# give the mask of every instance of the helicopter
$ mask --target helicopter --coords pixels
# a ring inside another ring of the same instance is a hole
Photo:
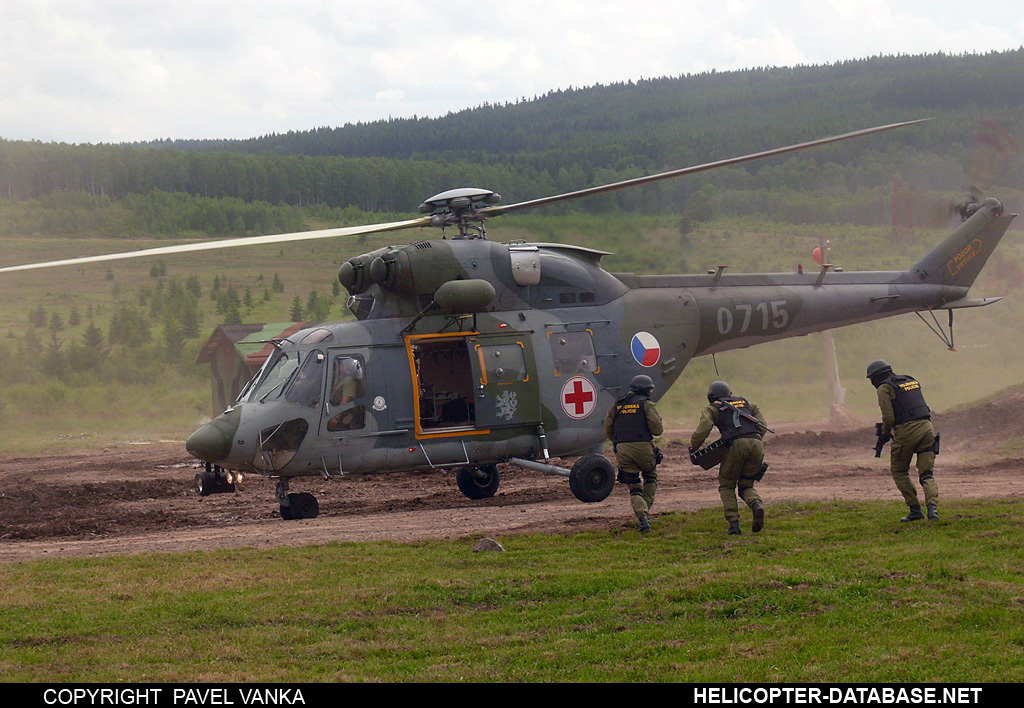
[[[456,485],[468,499],[493,497],[500,485],[500,463],[567,478],[572,494],[583,503],[607,499],[617,481],[614,467],[604,454],[603,416],[637,373],[652,377],[657,401],[696,357],[911,312],[948,312],[951,338],[954,310],[990,305],[1001,298],[967,298],[969,289],[1014,218],[996,199],[973,199],[959,206],[960,225],[909,270],[846,272],[826,262],[815,272],[727,274],[725,265],[696,275],[643,275],[607,272],[600,264],[607,252],[567,244],[490,241],[484,223],[490,218],[766,158],[921,123],[917,120],[879,126],[775,149],[509,205],[488,189],[458,188],[425,199],[416,218],[398,222],[197,243],[0,268],[2,272],[212,249],[438,227],[442,237],[385,247],[344,260],[337,273],[355,320],[314,325],[272,342],[273,352],[230,407],[190,435],[184,447],[206,467],[193,481],[200,496],[234,491],[243,474],[254,473],[277,479],[275,495],[283,520],[310,519],[320,514],[316,496],[288,490],[295,477],[339,478],[353,473],[455,468]],[[553,464],[552,459],[577,459],[570,469]]]

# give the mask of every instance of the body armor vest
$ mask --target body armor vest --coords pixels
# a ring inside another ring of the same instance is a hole
[[[644,404],[649,398],[643,395],[635,393],[631,393],[616,401],[616,409],[613,420],[613,443],[625,442],[652,441],[653,437],[649,431]]]
[[[757,423],[737,413],[721,403],[721,401],[727,402],[736,408],[750,414],[750,404],[746,399],[736,396],[724,396],[713,404],[719,412],[716,424],[723,440],[728,441],[740,438],[760,436],[760,429]]]
[[[895,426],[908,422],[921,419],[930,418],[930,410],[925,401],[919,382],[911,376],[899,375],[892,375],[884,382],[891,385],[896,393],[893,403]]]

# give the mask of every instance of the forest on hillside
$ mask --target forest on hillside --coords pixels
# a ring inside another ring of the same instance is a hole
[[[988,54],[879,57],[820,66],[717,72],[585,88],[570,88],[504,105],[486,105],[435,118],[414,117],[307,130],[234,141],[164,140],[143,144],[95,146],[0,140],[0,202],[22,203],[68,192],[115,202],[134,213],[146,212],[145,233],[179,233],[183,223],[218,234],[259,233],[282,228],[281,216],[271,216],[279,206],[407,213],[432,194],[461,185],[495,189],[510,203],[771,148],[885,123],[929,117],[930,123],[775,160],[592,198],[570,208],[600,213],[612,210],[679,213],[702,185],[760,195],[757,200],[737,199],[731,208],[763,209],[762,200],[774,190],[838,189],[837,198],[874,205],[888,196],[864,198],[863,191],[886,192],[897,172],[917,189],[964,192],[970,179],[969,166],[981,118],[1007,131],[986,136],[1005,152],[1014,149],[1013,136],[1024,136],[1024,49]],[[192,215],[154,221],[166,197],[144,205],[138,199],[156,193],[172,194]],[[1021,184],[1024,173],[1018,161],[1009,161],[994,178],[1001,184]],[[231,205],[226,216],[202,201],[227,199],[258,208]]]

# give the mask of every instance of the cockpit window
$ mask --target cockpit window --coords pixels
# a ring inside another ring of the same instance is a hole
[[[315,350],[304,356],[304,361],[287,390],[285,399],[296,404],[314,408],[319,407],[323,385],[323,373],[325,361],[325,357],[322,352]]]
[[[270,398],[279,396],[287,383],[298,368],[299,362],[298,352],[293,351],[287,352],[278,350],[266,366],[266,372],[248,396],[248,401],[263,401]]]

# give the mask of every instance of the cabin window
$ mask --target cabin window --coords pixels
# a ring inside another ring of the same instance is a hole
[[[327,429],[332,432],[362,429],[365,425],[365,399],[368,391],[363,358],[357,355],[336,355],[331,364],[331,385],[328,403],[328,418]]]
[[[599,372],[591,333],[587,331],[580,332],[565,332],[548,334],[553,356],[555,373],[560,376]]]
[[[525,381],[528,377],[523,346],[517,342],[509,344],[479,346],[478,350],[483,370],[488,382],[496,383],[498,384]]]

